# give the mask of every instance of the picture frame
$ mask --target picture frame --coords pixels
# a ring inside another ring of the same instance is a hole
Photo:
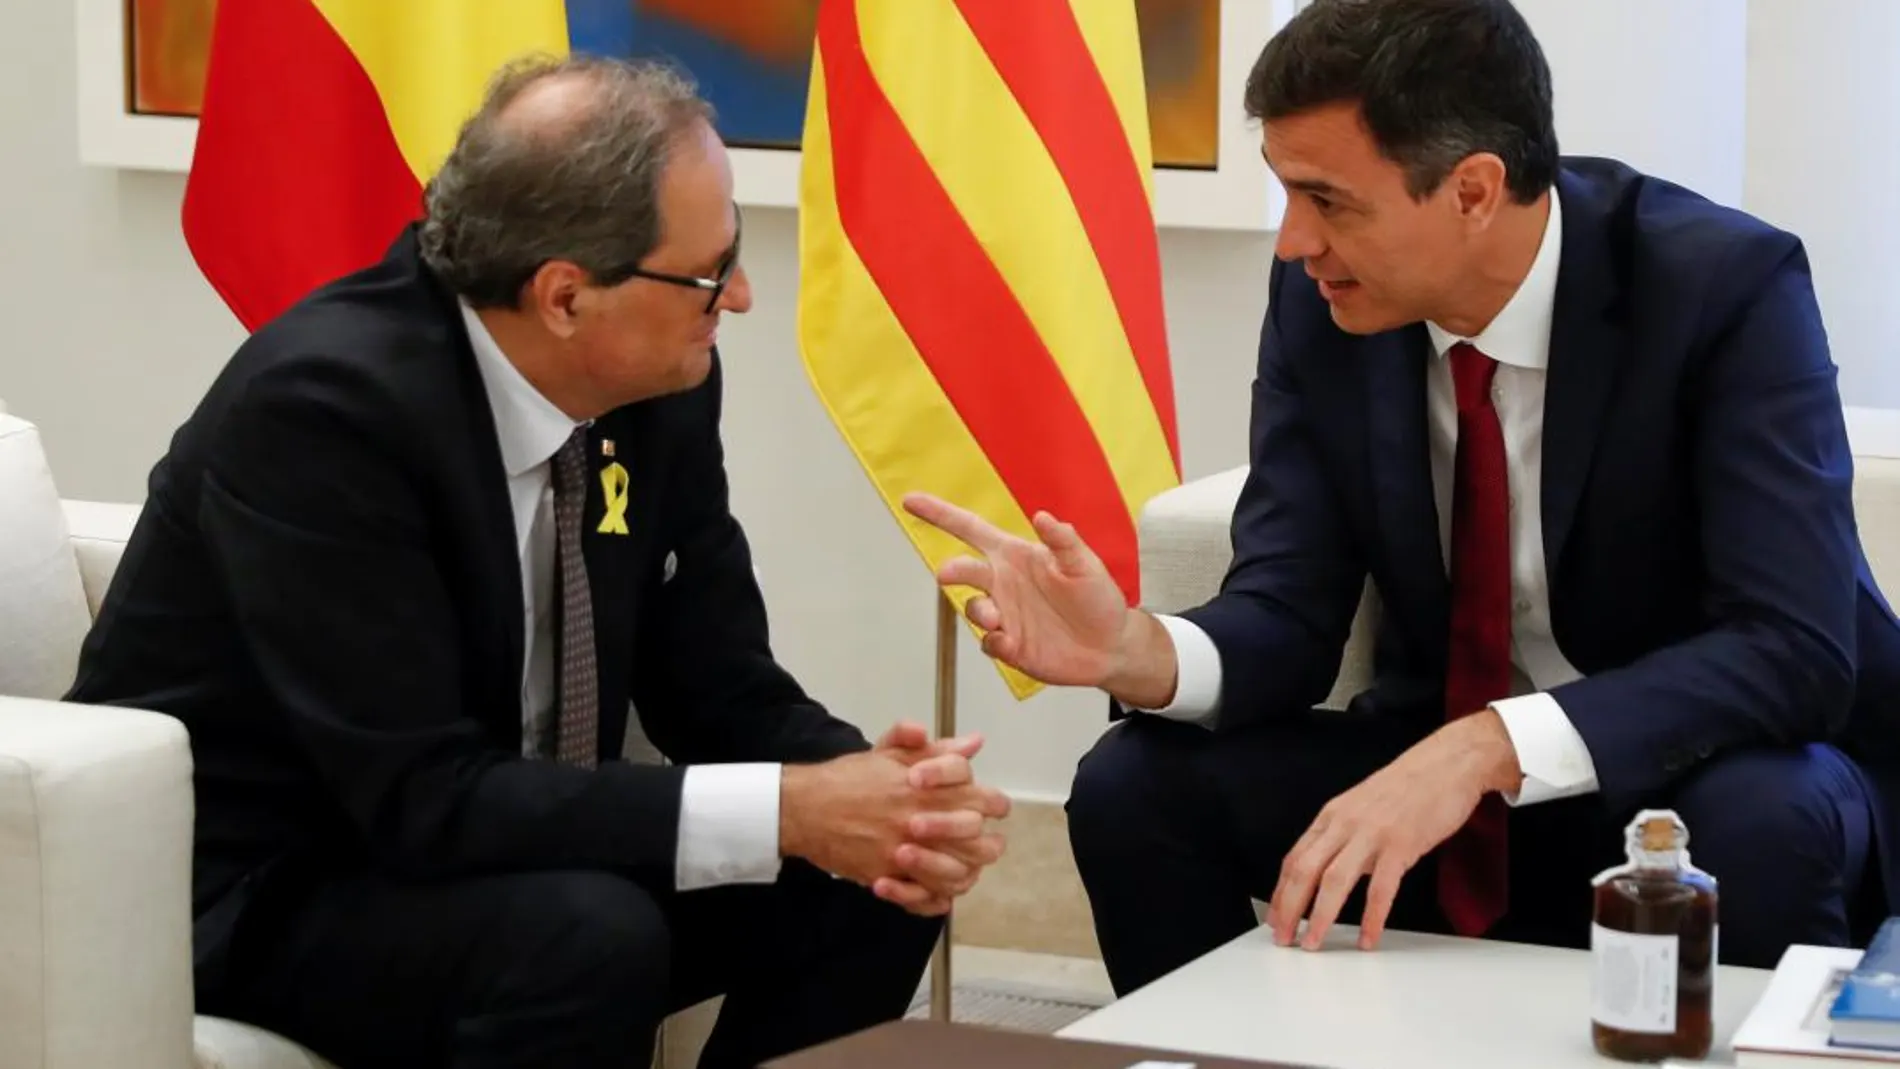
[[[1263,44],[1308,0],[1220,0],[1218,153],[1215,165],[1206,169],[1157,168],[1154,173],[1156,222],[1159,228],[1263,232],[1275,229],[1284,206],[1283,194],[1259,157],[1259,129],[1243,114],[1244,81]],[[128,104],[130,25],[127,0],[75,0],[78,59],[78,149],[82,164],[104,168],[183,173],[189,170],[198,125],[194,118],[133,113]],[[745,206],[796,208],[801,154],[795,150],[740,148],[732,149],[736,197]]]

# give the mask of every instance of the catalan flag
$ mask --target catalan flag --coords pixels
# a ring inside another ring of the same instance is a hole
[[[1028,517],[1043,509],[1073,524],[1102,558],[1132,605],[1140,600],[1135,518],[1149,497],[1180,482],[1179,451],[1153,213],[1152,155],[1134,0],[823,0],[803,134],[798,331],[803,358],[818,395],[891,511],[931,570],[968,548],[902,510],[903,495],[920,489],[953,501],[1026,538],[1035,539]],[[1002,673],[1019,698],[1036,687],[1006,668]]]
[[[259,326],[318,285],[377,260],[402,227],[420,215],[422,185],[447,155],[464,120],[476,110],[491,77],[510,60],[528,52],[563,54],[570,44],[563,0],[227,0],[217,5],[197,138],[183,209],[183,232],[202,272],[247,328]]]

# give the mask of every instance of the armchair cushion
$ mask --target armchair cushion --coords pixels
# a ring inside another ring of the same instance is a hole
[[[1177,613],[1212,599],[1220,590],[1232,560],[1231,519],[1249,469],[1244,465],[1187,482],[1152,497],[1141,513],[1138,528],[1143,607],[1155,613]],[[1368,580],[1343,651],[1333,690],[1322,704],[1324,708],[1340,709],[1372,683],[1374,650],[1379,608],[1375,591]]]
[[[0,413],[0,695],[51,699],[61,696],[71,684],[78,652],[92,620],[77,560],[71,546],[65,516],[34,424]]]
[[[83,501],[66,499],[62,504],[89,611],[92,616],[96,616],[142,510],[142,506],[128,503]]]

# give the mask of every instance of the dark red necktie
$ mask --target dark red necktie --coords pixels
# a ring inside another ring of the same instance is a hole
[[[1497,363],[1467,343],[1458,343],[1449,352],[1459,415],[1452,514],[1450,565],[1451,606],[1445,713],[1448,720],[1474,713],[1511,694],[1511,560],[1507,463],[1501,428],[1490,394]],[[1506,806],[1499,794],[1485,794],[1467,824],[1442,845],[1439,852],[1439,901],[1447,919],[1459,935],[1476,936],[1488,930],[1504,912],[1507,900]]]

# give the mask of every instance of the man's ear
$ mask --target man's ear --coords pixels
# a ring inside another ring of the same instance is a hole
[[[1471,154],[1456,165],[1446,180],[1451,186],[1459,213],[1474,230],[1487,227],[1509,198],[1508,174],[1501,157],[1489,152]]]
[[[535,315],[554,336],[563,339],[570,338],[576,329],[581,307],[588,295],[590,278],[579,266],[567,261],[552,260],[540,266],[524,289],[524,309]]]

